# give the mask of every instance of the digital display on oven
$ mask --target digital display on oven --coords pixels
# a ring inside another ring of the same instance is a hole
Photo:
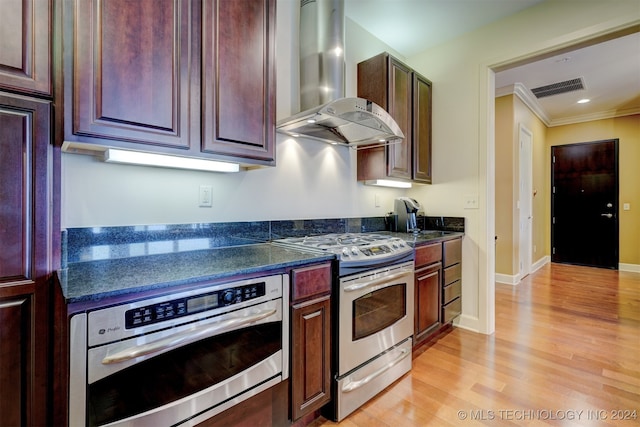
[[[382,246],[373,246],[366,248],[362,249],[361,252],[368,256],[373,256],[381,254],[383,254],[391,252],[391,250],[388,246],[384,245],[380,245]]]
[[[244,302],[265,296],[265,281],[243,286],[233,287],[191,297],[175,299],[159,303],[127,310],[125,313],[125,328],[128,329],[156,323],[175,318]]]
[[[187,312],[192,313],[210,309],[218,307],[219,301],[218,294],[216,293],[193,298],[187,300]]]

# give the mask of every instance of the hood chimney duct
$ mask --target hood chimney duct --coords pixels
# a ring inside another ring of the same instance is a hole
[[[344,0],[301,0],[300,5],[300,103],[301,112],[338,99],[344,97],[345,89],[344,76],[345,72],[344,53]]]

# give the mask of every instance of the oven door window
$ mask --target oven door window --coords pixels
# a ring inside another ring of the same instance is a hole
[[[364,295],[353,301],[353,318],[352,337],[353,341],[361,339],[376,333],[392,325],[402,318],[406,315],[406,284],[395,284]]]
[[[139,414],[193,394],[225,380],[241,372],[272,355],[282,348],[282,322],[272,322],[254,326],[205,339],[160,355],[130,367],[93,383],[88,386],[88,401],[89,425],[101,425]]]

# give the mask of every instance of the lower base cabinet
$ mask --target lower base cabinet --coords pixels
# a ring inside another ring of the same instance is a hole
[[[295,421],[308,414],[319,409],[331,400],[331,372],[330,368],[331,340],[331,264],[323,264],[304,268],[292,270],[291,275],[291,370],[290,374],[291,392],[291,420]]]
[[[415,293],[414,348],[428,342],[446,327],[451,324],[454,319],[461,314],[461,238],[419,246],[417,246],[415,254]]]

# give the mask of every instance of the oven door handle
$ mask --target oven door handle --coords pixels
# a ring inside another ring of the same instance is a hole
[[[401,354],[395,359],[383,366],[379,369],[360,380],[355,381],[346,383],[343,385],[342,390],[344,392],[350,392],[355,390],[365,385],[374,379],[381,375],[401,361],[409,355],[409,351],[405,348],[399,350]]]
[[[101,362],[105,365],[124,362],[139,357],[162,351],[168,349],[188,344],[210,336],[215,332],[224,332],[225,330],[266,318],[276,313],[278,309],[271,309],[267,310],[263,310],[249,316],[236,317],[218,322],[212,325],[203,326],[194,328],[154,341],[145,344],[127,348],[105,357]]]
[[[351,285],[344,287],[344,291],[351,292],[359,290],[368,287],[370,287],[385,283],[406,275],[406,274],[411,272],[409,271],[405,271],[403,272],[394,274],[377,279],[372,280],[367,282],[355,285]]]

